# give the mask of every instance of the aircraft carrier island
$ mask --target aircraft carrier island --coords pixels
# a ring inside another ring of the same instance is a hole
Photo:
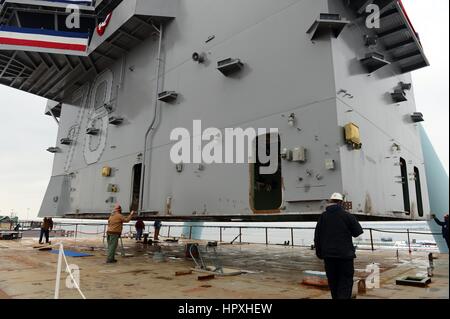
[[[322,212],[330,195],[335,192],[344,193],[347,209],[362,220],[428,220],[430,216],[427,182],[420,138],[420,122],[425,119],[415,103],[411,72],[429,65],[419,38],[400,1],[378,0],[371,2],[374,9],[370,11],[363,0],[213,0],[161,0],[87,1],[61,1],[3,0],[0,4],[0,83],[48,99],[46,114],[53,117],[59,126],[57,140],[47,150],[54,155],[53,171],[39,216],[98,218],[107,216],[116,202],[139,213],[144,218],[199,220],[290,221],[313,220]],[[277,168],[269,174],[260,174],[264,164],[258,160],[241,162],[218,150],[228,144],[224,136],[232,129],[244,131],[244,140],[233,139],[248,146],[248,155],[264,144],[275,144]],[[192,147],[178,163],[173,161],[170,150],[183,139]],[[213,154],[209,161],[193,154],[208,145]],[[191,134],[175,140],[170,137],[180,127]],[[258,128],[276,129],[276,133],[259,134]],[[201,130],[194,129],[201,120]],[[256,136],[249,133],[249,129],[256,130]]]
[[[0,298],[127,298],[324,299],[330,297],[329,286],[316,243],[303,239],[314,235],[314,228],[296,226],[317,221],[332,199],[351,214],[355,239],[349,247],[357,252],[352,296],[363,299],[448,299],[448,254],[443,253],[445,241],[433,242],[423,236],[440,235],[406,227],[423,227],[436,213],[440,219],[448,207],[448,186],[446,176],[421,124],[426,118],[415,102],[412,72],[430,66],[420,38],[400,0],[63,0],[0,0],[0,84],[48,99],[44,114],[53,118],[58,128],[56,141],[45,150],[54,158],[52,175],[39,212],[44,221],[22,221],[16,226],[9,218],[0,218],[0,226],[8,225],[0,243]],[[405,232],[365,227],[363,236],[357,221],[405,222]],[[135,222],[120,215],[119,204],[125,214],[137,212],[143,238],[133,232]],[[113,217],[120,220],[117,234],[111,231]],[[250,241],[251,227],[259,231],[258,240]],[[48,233],[54,242],[40,242]],[[162,231],[154,223],[163,220]],[[195,231],[204,226],[203,235]],[[39,246],[35,237],[41,232]]]

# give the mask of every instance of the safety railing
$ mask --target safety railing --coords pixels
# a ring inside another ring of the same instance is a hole
[[[254,244],[279,245],[297,247],[312,247],[315,227],[273,226],[231,225],[201,225],[164,223],[161,228],[160,236],[168,238],[183,238],[193,240],[200,240],[245,244]],[[377,249],[389,248],[407,249],[411,252],[415,249],[421,248],[420,246],[432,248],[437,245],[430,240],[425,244],[421,244],[416,240],[411,238],[412,235],[419,235],[423,237],[441,235],[437,233],[417,231],[408,228],[405,230],[394,230],[371,228],[363,228],[365,232],[363,236],[368,238],[360,238],[355,240],[355,246],[359,249],[368,249],[373,251]],[[62,237],[78,238],[80,237],[99,236],[106,237],[107,223],[65,222],[55,222],[53,229]],[[24,221],[20,223],[22,232],[26,233],[30,228],[34,227],[34,230],[38,230],[36,222]],[[133,223],[124,225],[123,236],[133,237],[135,233]],[[404,240],[396,239],[398,240],[375,239],[375,234],[390,234],[402,237]],[[148,235],[152,232],[153,224],[147,224],[145,231]],[[298,238],[307,236],[309,244],[305,244],[305,238],[300,239]],[[202,235],[198,236],[198,230],[202,230]],[[396,245],[396,243],[402,243],[402,245]],[[298,236],[300,232],[303,236]]]

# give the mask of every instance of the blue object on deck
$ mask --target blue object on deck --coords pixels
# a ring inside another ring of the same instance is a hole
[[[64,252],[65,256],[70,257],[89,257],[94,255],[83,253],[68,250],[64,250]],[[59,250],[51,250],[53,251],[49,251],[53,254],[59,254]]]

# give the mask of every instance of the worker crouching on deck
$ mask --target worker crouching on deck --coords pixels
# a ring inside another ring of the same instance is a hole
[[[333,299],[351,299],[352,295],[354,271],[355,248],[353,244],[352,237],[358,237],[363,233],[363,229],[355,217],[344,210],[343,206],[344,198],[342,194],[334,193],[330,200],[330,204],[319,218],[315,231],[315,237],[314,239],[317,257],[324,260],[327,277],[329,286]]]
[[[116,204],[113,212],[108,221],[107,238],[108,249],[107,256],[107,263],[114,263],[118,261],[115,258],[116,251],[118,244],[119,239],[122,233],[123,224],[130,222],[132,218],[135,213],[133,210],[127,218],[122,215],[122,209],[120,205]]]

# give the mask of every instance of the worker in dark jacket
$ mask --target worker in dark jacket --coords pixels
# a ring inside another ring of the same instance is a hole
[[[433,213],[432,217],[438,225],[442,227],[442,234],[445,240],[446,240],[447,246],[449,245],[449,216],[447,213],[444,217],[444,221],[442,223]]]
[[[53,222],[52,218],[48,217],[44,217],[43,221],[41,225],[40,235],[39,240],[39,244],[43,244],[43,242],[42,242],[44,235],[45,237],[46,243],[48,244],[52,243],[49,240],[50,231],[53,229]]]
[[[137,222],[135,223],[136,235],[136,241],[140,241],[142,238],[143,232],[145,228],[145,224],[142,219],[143,218],[138,218]]]
[[[354,216],[344,210],[343,205],[344,198],[342,194],[336,193],[331,196],[330,203],[326,210],[319,218],[315,231],[315,237],[314,239],[317,257],[324,260],[329,285],[333,299],[351,299],[352,295],[354,270],[354,259],[356,258],[355,249],[352,239],[360,236],[363,232],[362,227]]]

